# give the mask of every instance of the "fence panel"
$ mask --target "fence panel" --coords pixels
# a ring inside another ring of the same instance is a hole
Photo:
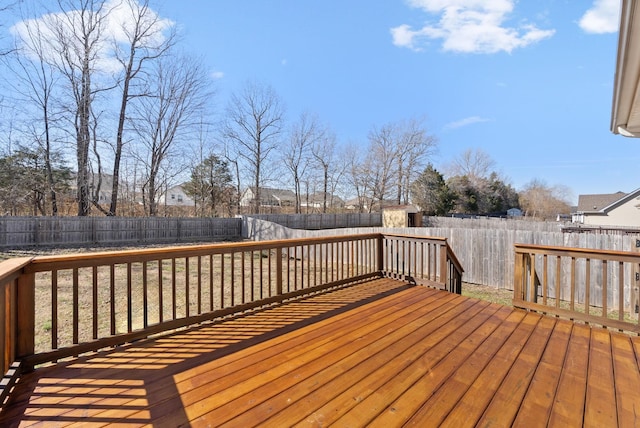
[[[240,218],[174,218],[162,217],[140,218],[108,217],[0,217],[0,248],[11,249],[39,246],[75,246],[98,245],[130,245],[164,243],[206,241],[233,240],[241,238],[242,222]]]

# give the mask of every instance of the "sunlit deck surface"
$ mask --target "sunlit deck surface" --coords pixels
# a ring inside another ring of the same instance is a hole
[[[473,426],[640,426],[640,338],[633,337],[419,286],[412,286],[391,279],[377,279],[218,322],[42,368],[22,378],[1,416],[0,426],[67,425],[99,426],[114,423],[131,426],[290,426],[294,425],[335,426]]]

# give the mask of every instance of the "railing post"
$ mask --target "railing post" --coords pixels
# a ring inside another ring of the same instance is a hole
[[[376,268],[378,272],[379,272],[381,276],[383,275],[384,267],[384,241],[385,243],[384,235],[380,234],[377,239],[377,262],[376,260],[377,265]]]
[[[18,278],[16,294],[16,325],[15,338],[16,348],[15,352],[17,358],[22,358],[33,355],[35,351],[35,273],[23,274]],[[27,371],[32,368],[24,367]]]
[[[440,281],[444,286],[446,291],[450,291],[447,283],[448,277],[447,261],[448,255],[448,247],[446,241],[440,245]]]
[[[283,267],[282,256],[283,254],[282,247],[277,247],[276,250],[276,295],[283,295]]]
[[[514,275],[514,300],[522,300],[524,297],[523,289],[524,273],[523,266],[524,268],[524,254],[516,250],[515,254]]]

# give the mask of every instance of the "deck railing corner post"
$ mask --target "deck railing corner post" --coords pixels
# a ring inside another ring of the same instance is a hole
[[[515,252],[514,275],[514,283],[513,287],[514,291],[514,300],[524,300],[524,289],[523,285],[525,276],[524,273],[524,263],[525,265],[524,253],[520,252],[516,247]]]
[[[449,286],[447,282],[448,278],[448,271],[447,267],[448,257],[448,245],[445,240],[440,246],[440,280],[439,282],[443,285],[446,290],[451,291]]]
[[[18,279],[15,300],[16,313],[15,314],[16,319],[15,340],[15,354],[17,358],[22,358],[32,356],[35,352],[35,273],[29,273],[27,274],[23,273]]]

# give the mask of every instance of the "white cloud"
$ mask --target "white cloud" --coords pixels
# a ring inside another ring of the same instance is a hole
[[[490,119],[477,116],[473,116],[449,123],[444,126],[444,130],[452,130],[478,123],[488,122],[491,121]]]
[[[211,74],[212,79],[216,80],[220,80],[220,79],[224,78],[224,72],[220,71],[213,71]]]
[[[621,3],[620,0],[594,0],[592,7],[583,15],[579,22],[579,26],[587,33],[601,34],[618,32],[620,8]]]
[[[510,53],[515,49],[524,47],[550,37],[554,34],[556,30],[542,30],[531,24],[521,24],[517,26],[507,26],[505,22],[509,14],[513,11],[515,0],[409,0],[409,5],[420,9],[429,14],[441,16],[438,22],[428,23],[421,28],[415,29],[406,24],[390,29],[394,45],[420,51],[429,40],[442,40],[442,48],[446,51],[466,53],[481,53],[488,54],[502,51]]]
[[[37,59],[34,50],[39,49],[47,61],[55,62],[61,49],[59,38],[55,35],[58,30],[66,32],[66,41],[77,41],[71,34],[75,25],[80,26],[80,11],[68,11],[66,16],[61,12],[49,13],[35,19],[22,20],[9,29],[21,46],[25,48],[24,54]],[[97,71],[108,72],[116,72],[122,68],[115,56],[112,41],[118,44],[126,44],[129,40],[128,34],[133,32],[136,16],[144,7],[136,0],[132,0],[125,2],[118,0],[108,0],[102,10],[106,15],[103,20],[102,37],[98,46],[95,66]],[[141,20],[148,24],[150,29],[142,38],[141,43],[150,48],[159,47],[165,40],[164,31],[176,24],[172,21],[160,18],[153,10],[149,9],[140,14]],[[75,47],[75,51],[82,52],[81,47]],[[40,40],[35,39],[37,34]]]

